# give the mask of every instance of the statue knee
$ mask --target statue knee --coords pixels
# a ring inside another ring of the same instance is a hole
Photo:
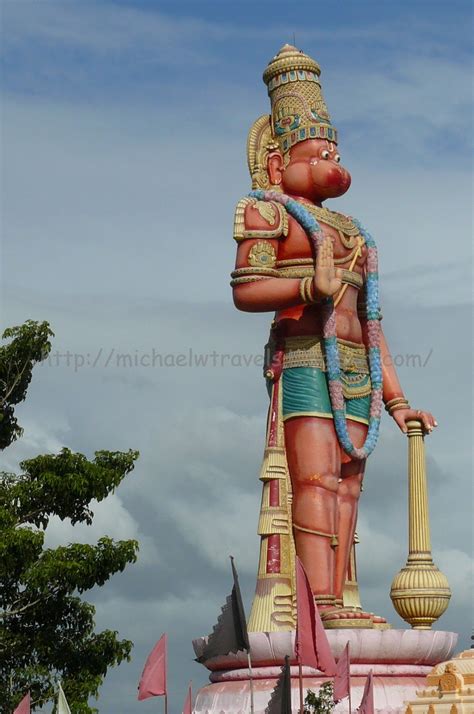
[[[355,479],[349,478],[351,479],[343,479],[339,484],[338,493],[340,497],[356,500],[359,498],[361,490],[361,480]]]
[[[297,481],[298,486],[309,488],[319,488],[333,493],[337,493],[339,485],[338,482],[338,478],[335,474],[323,473],[322,472],[316,473],[313,472],[303,477],[298,478]]]

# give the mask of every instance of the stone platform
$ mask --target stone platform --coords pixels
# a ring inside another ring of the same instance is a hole
[[[405,714],[405,703],[415,697],[416,690],[424,686],[426,676],[436,664],[448,660],[452,655],[457,639],[457,633],[427,630],[381,630],[342,629],[326,631],[336,660],[340,656],[347,642],[350,641],[351,663],[351,693],[353,711],[360,703],[367,674],[372,668],[374,676],[374,695],[376,711],[380,714]],[[194,708],[194,714],[248,714],[250,710],[250,690],[246,652],[209,659],[204,664],[210,671],[210,683],[198,692]],[[255,714],[264,714],[286,654],[290,656],[292,680],[292,701],[294,713],[299,711],[299,693],[298,670],[294,652],[295,632],[275,632],[271,633],[250,633],[250,638],[254,685]],[[316,692],[327,679],[320,671],[303,666],[304,690],[310,689]],[[208,638],[199,638],[192,643],[197,657],[201,655]],[[348,701],[344,700],[335,709],[336,714],[348,713]]]

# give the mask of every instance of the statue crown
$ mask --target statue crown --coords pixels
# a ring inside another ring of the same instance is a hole
[[[337,131],[331,124],[329,114],[322,93],[320,81],[321,70],[317,62],[300,50],[286,43],[269,63],[263,74],[263,80],[267,86],[271,104],[271,125],[273,137],[277,140],[283,155],[298,142],[313,138],[324,138],[337,144]]]

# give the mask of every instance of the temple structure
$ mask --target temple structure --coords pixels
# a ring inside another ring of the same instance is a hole
[[[472,714],[474,710],[474,650],[470,649],[460,653],[447,662],[440,663],[434,667],[426,679],[426,687],[416,692],[417,698],[409,702],[406,709],[406,714]]]

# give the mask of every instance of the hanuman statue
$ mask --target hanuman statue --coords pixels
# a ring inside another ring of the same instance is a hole
[[[383,404],[403,433],[409,420],[419,419],[428,434],[437,424],[430,412],[412,409],[403,393],[381,327],[378,294],[377,252],[374,241],[357,220],[326,208],[323,203],[346,193],[351,183],[350,173],[342,166],[337,131],[332,125],[321,91],[319,64],[294,47],[286,44],[267,66],[263,76],[271,102],[271,114],[259,117],[249,132],[247,151],[253,191],[237,204],[234,226],[237,256],[231,284],[236,308],[249,312],[275,312],[266,353],[265,375],[270,395],[265,454],[261,474],[263,493],[258,532],[261,537],[259,570],[249,629],[257,632],[294,629],[295,579],[295,553],[300,557],[306,571],[325,627],[387,627],[384,619],[363,611],[358,598],[353,548],[359,500],[367,458],[376,443]]]

